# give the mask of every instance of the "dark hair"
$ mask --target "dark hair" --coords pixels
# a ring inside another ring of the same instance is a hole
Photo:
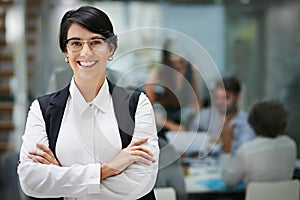
[[[223,84],[224,85],[224,89],[227,91],[229,91],[235,94],[236,95],[240,93],[241,91],[241,87],[240,83],[238,79],[234,77],[226,77],[228,78],[223,78],[223,79],[218,81],[216,84],[215,88],[219,87],[223,88]]]
[[[71,10],[67,12],[66,12],[61,21],[60,27],[59,40],[60,48],[62,52],[66,52],[66,44],[65,42],[67,38],[67,34],[70,27],[72,23],[77,23],[94,33],[100,34],[104,36],[106,38],[110,38],[109,43],[113,45],[116,50],[117,46],[117,38],[114,33],[112,24],[108,16],[102,11],[94,7],[88,6],[83,6],[75,10]]]
[[[272,100],[270,101],[263,101],[255,103],[252,108],[249,115],[248,120],[249,123],[252,127],[256,133],[258,135],[271,138],[274,138],[280,135],[284,134],[284,131],[286,127],[288,118],[288,112],[285,108],[283,104],[278,101]]]

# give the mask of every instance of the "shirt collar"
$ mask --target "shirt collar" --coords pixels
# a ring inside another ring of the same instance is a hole
[[[99,109],[103,112],[106,113],[108,108],[109,98],[110,95],[109,90],[108,83],[106,79],[105,80],[100,90],[94,100],[90,102],[86,102],[84,98],[78,88],[75,83],[74,78],[72,78],[70,85],[70,90],[69,88],[70,95],[73,100],[74,108],[78,111],[81,116],[90,106],[94,106]],[[76,99],[76,103],[74,100],[74,99]]]
[[[106,78],[100,90],[95,98],[92,102],[95,106],[103,112],[106,113],[108,109],[109,100],[110,96],[109,88],[108,83]]]

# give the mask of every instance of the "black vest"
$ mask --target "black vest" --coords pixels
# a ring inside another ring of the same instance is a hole
[[[135,114],[140,94],[140,92],[136,91],[127,90],[127,89],[116,86],[108,81],[109,85],[109,90],[112,97],[115,113],[118,124],[119,131],[122,143],[122,148],[126,148],[130,144],[134,130],[135,122]],[[56,156],[55,149],[56,143],[58,136],[61,124],[62,119],[66,105],[69,94],[69,85],[61,90],[57,92],[47,95],[38,98],[41,109],[46,126],[46,130],[49,142],[49,147]],[[149,193],[139,199],[140,200],[156,200],[154,193],[153,188]],[[48,198],[48,200],[55,200],[62,199],[64,198]],[[35,198],[29,197],[32,199],[39,199]]]

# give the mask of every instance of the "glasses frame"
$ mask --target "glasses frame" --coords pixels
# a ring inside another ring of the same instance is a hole
[[[98,50],[93,48],[94,47],[91,47],[89,42],[91,41],[100,39],[104,41],[104,43],[109,43],[110,38],[94,37],[92,38],[90,38],[85,40],[78,38],[70,38],[65,40],[65,44],[70,51],[74,52],[78,52],[82,50],[84,45],[82,45],[80,49],[75,51],[73,49],[72,51],[68,44],[70,42],[68,41],[76,40],[74,41],[79,41],[83,43],[87,43],[87,44],[91,50]]]

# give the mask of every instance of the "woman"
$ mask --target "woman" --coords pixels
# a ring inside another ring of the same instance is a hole
[[[224,154],[222,160],[223,176],[224,182],[228,185],[232,186],[242,182],[248,184],[249,182],[280,181],[292,179],[297,153],[297,149],[295,141],[288,136],[284,134],[288,119],[288,113],[282,104],[282,103],[275,101],[264,101],[255,103],[250,112],[248,119],[249,123],[257,134],[256,138],[245,143],[238,149],[236,156],[233,156],[229,153],[231,148],[226,146],[231,144],[224,143]]]
[[[28,116],[20,154],[20,163],[18,167],[19,178],[23,190],[27,195],[39,198],[51,198],[62,197],[69,199],[155,199],[152,189],[156,179],[159,151],[157,141],[155,122],[150,102],[145,95],[123,89],[113,85],[106,78],[105,72],[107,60],[111,60],[117,45],[112,25],[107,15],[103,12],[93,7],[85,6],[75,10],[69,10],[63,17],[61,22],[59,40],[61,49],[64,53],[74,75],[69,86],[59,92],[39,98],[32,103]]]
[[[194,108],[192,109],[196,114],[199,106],[199,98],[198,79],[196,71],[191,64],[186,61],[183,57],[169,52],[169,40],[167,40],[162,53],[162,61],[163,65],[158,68],[154,68],[151,73],[145,86],[145,91],[151,102],[153,104],[157,103],[161,105],[166,112],[165,116],[160,113],[158,108],[156,111],[156,119],[159,130],[158,134],[159,138],[159,146],[161,150],[160,155],[159,168],[160,168],[155,186],[156,187],[173,187],[176,192],[176,198],[179,200],[183,200],[187,199],[187,194],[185,188],[184,176],[178,153],[175,150],[168,142],[166,135],[166,131],[185,131],[186,129],[184,121],[188,121],[188,117],[184,111],[187,108]]]
[[[162,61],[163,65],[159,68],[154,68],[151,72],[146,85],[145,86],[145,91],[152,104],[156,102],[162,106],[166,112],[166,116],[162,116],[158,113],[156,116],[158,127],[162,127],[158,134],[160,138],[167,139],[165,135],[166,131],[182,131],[187,130],[186,123],[190,119],[186,116],[195,114],[199,109],[200,100],[199,95],[199,82],[197,73],[193,66],[188,62],[182,56],[171,53],[168,49],[171,41],[167,40],[163,50]],[[189,111],[188,107],[192,111],[187,114],[183,111]]]

